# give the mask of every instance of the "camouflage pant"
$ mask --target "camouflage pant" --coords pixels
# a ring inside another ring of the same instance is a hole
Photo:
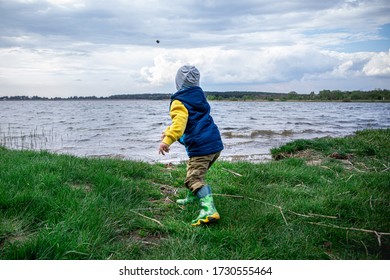
[[[189,160],[187,166],[187,174],[185,182],[186,187],[194,193],[205,185],[204,178],[208,170],[212,165],[218,158],[221,152],[219,152],[214,154],[202,156],[192,157]]]

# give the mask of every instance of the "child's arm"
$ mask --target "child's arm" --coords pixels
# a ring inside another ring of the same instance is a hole
[[[187,124],[188,118],[188,111],[181,101],[177,100],[174,100],[171,105],[170,111],[170,115],[172,120],[172,124],[165,130],[163,134],[164,136],[160,145],[160,153],[169,152],[169,146],[176,141],[180,139],[184,132]]]

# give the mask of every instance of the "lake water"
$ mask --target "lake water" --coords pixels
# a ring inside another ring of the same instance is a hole
[[[170,124],[169,110],[169,100],[159,101],[129,100],[93,100],[89,101],[0,101],[0,145],[15,149],[23,149],[46,150],[57,153],[66,153],[79,156],[98,157],[111,157],[151,162],[176,163],[187,159],[184,147],[177,143],[172,145],[170,154],[163,156],[157,152],[162,131]],[[244,160],[256,162],[270,159],[270,149],[296,139],[309,139],[326,136],[337,137],[349,135],[358,130],[369,128],[390,128],[390,103],[329,103],[287,102],[234,102],[217,101],[210,102],[213,117],[221,132],[225,148],[221,157],[225,160]]]

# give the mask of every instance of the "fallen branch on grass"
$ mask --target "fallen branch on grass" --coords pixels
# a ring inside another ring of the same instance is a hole
[[[332,219],[337,219],[337,217],[335,216],[330,216],[318,214],[310,213],[308,215],[312,217],[320,217]]]
[[[157,220],[146,216],[135,211],[131,210],[130,211],[144,218],[148,219],[157,223],[162,226],[164,226],[161,222]]]
[[[369,233],[374,233],[377,237],[378,243],[381,248],[381,236],[385,235],[389,235],[390,237],[390,233],[382,232],[378,232],[374,230],[361,229],[357,228],[353,228],[343,227],[331,224],[327,224],[311,222],[307,222],[314,225],[316,225],[340,229],[357,231]]]
[[[288,225],[288,223],[283,212],[283,208],[280,206],[269,203],[263,201],[248,197],[249,200],[256,201],[264,204],[267,205],[277,208],[278,208],[286,225]]]
[[[337,219],[337,217],[335,216],[330,216],[318,214],[308,213],[310,214],[303,214],[294,212],[294,211],[289,210],[287,211],[295,215],[304,217],[308,218],[319,217],[333,219]]]
[[[288,225],[288,223],[283,212],[283,208],[280,206],[271,204],[266,202],[251,198],[247,198],[250,200],[256,201],[279,209],[279,210],[286,225]]]
[[[283,218],[283,219],[287,226],[288,224],[288,223],[286,219],[281,206],[276,205],[259,200],[250,197],[246,197],[237,195],[219,194],[213,194],[213,196],[222,196],[236,198],[244,199],[246,198],[250,200],[260,202],[267,205],[277,208],[278,208]]]
[[[295,215],[308,218],[310,218],[312,217],[307,215],[294,212],[294,211],[289,210],[287,211]]]

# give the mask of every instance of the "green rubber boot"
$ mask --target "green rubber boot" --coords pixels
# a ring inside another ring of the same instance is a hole
[[[188,191],[188,193],[186,197],[187,198],[181,199],[176,200],[176,203],[180,205],[185,205],[191,203],[192,203],[198,200],[198,198],[190,191]]]
[[[201,208],[199,216],[194,220],[191,223],[192,226],[200,226],[198,225],[214,222],[220,219],[220,216],[215,207],[212,196],[210,187],[208,186],[204,186],[199,192],[198,190],[197,197],[201,196],[200,201]]]

